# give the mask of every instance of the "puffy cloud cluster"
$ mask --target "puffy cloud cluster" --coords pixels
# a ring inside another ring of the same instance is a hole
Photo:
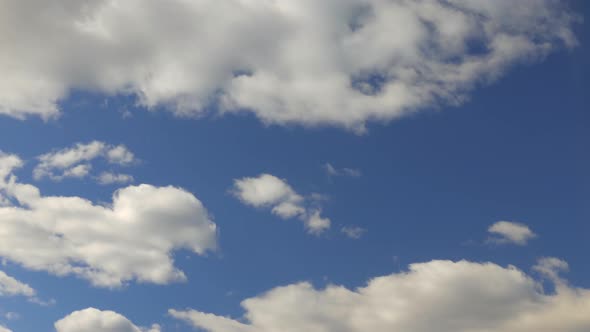
[[[319,209],[310,206],[306,202],[306,198],[297,193],[286,181],[270,174],[262,174],[257,177],[247,177],[234,180],[234,185],[232,189],[233,194],[244,203],[256,207],[271,208],[272,213],[284,219],[297,217],[303,221],[305,226],[309,233],[318,235],[330,227],[331,221],[327,218],[322,217]]]
[[[488,241],[495,243],[509,243],[519,245],[526,245],[530,239],[536,237],[536,234],[527,226],[523,224],[514,222],[504,221],[498,221],[492,225],[488,228],[488,232],[493,234],[495,236],[488,239]]]
[[[55,323],[55,328],[57,332],[137,332],[160,332],[161,330],[158,325],[154,325],[150,328],[141,328],[135,325],[125,317],[118,313],[111,311],[104,311],[93,308],[89,308],[82,310],[73,312]]]
[[[81,1],[8,0],[0,2],[0,70],[4,76],[0,84],[0,113],[19,118],[34,114],[48,118],[59,115],[58,103],[74,90],[84,90],[112,95],[123,94],[136,96],[140,104],[150,108],[164,106],[180,116],[196,116],[210,108],[223,113],[249,111],[266,123],[315,125],[326,124],[362,130],[367,120],[390,120],[419,109],[463,102],[476,85],[496,79],[514,65],[539,59],[557,48],[576,46],[571,26],[576,19],[563,2],[550,0],[498,0],[490,1],[456,0],[441,1],[365,0],[214,0],[194,1],[172,0]]]
[[[47,177],[53,180],[58,181],[67,178],[82,178],[88,176],[92,168],[92,166],[90,162],[98,158],[104,158],[108,164],[115,165],[129,165],[137,161],[134,154],[123,145],[114,146],[98,141],[93,141],[89,143],[78,143],[71,147],[44,154],[38,157],[39,163],[33,171],[34,178],[38,180]],[[103,172],[96,178],[100,184],[124,183],[133,181],[133,177],[125,174],[118,174],[110,172]]]
[[[538,281],[512,266],[503,267],[490,263],[439,261],[428,262],[410,265],[409,271],[376,278],[370,281],[367,286],[352,290],[339,286],[332,286],[319,290],[304,282],[273,289],[262,295],[244,300],[241,304],[245,310],[244,320],[238,320],[192,310],[170,310],[169,314],[194,326],[212,332],[294,332],[303,331],[316,332],[337,331],[346,332],[367,331],[384,332],[393,331],[416,332],[580,332],[590,330],[590,290],[570,287],[564,280],[555,279],[555,293],[548,294],[543,291]]]
[[[112,204],[100,206],[80,197],[43,196],[36,186],[19,182],[13,171],[22,165],[22,160],[16,155],[0,154],[0,197],[4,204],[0,209],[0,257],[33,270],[43,270],[58,275],[73,275],[87,279],[96,286],[116,287],[132,280],[143,282],[162,284],[185,279],[184,273],[175,267],[172,255],[175,250],[187,249],[201,255],[216,248],[217,239],[216,228],[202,203],[191,193],[175,187],[156,187],[146,184],[126,187],[114,192]]]
[[[12,331],[5,327],[1,325],[0,326],[0,332],[12,332]]]

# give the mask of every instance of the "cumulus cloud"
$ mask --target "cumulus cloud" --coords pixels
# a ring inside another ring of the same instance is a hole
[[[0,326],[0,332],[12,332],[12,330],[10,330],[7,328],[1,325]]]
[[[0,113],[20,118],[35,114],[49,119],[60,114],[58,103],[76,89],[111,95],[122,94],[135,96],[141,105],[151,108],[163,106],[180,116],[197,116],[210,109],[222,112],[251,112],[266,123],[315,125],[322,124],[335,125],[362,131],[367,120],[387,121],[420,109],[463,102],[475,86],[495,80],[514,65],[539,60],[556,49],[576,46],[571,26],[576,19],[564,2],[550,0],[440,1],[330,0],[326,1],[304,0],[216,0],[194,1],[126,0],[68,1],[64,2],[7,0],[0,3],[0,69],[4,78],[0,84]]]
[[[326,173],[330,176],[341,176],[356,177],[360,177],[361,173],[359,169],[345,168],[338,169],[333,166],[333,165],[329,163],[324,163],[323,167]]]
[[[296,217],[302,220],[308,232],[312,234],[318,235],[329,228],[331,223],[330,219],[322,217],[319,209],[310,205],[307,201],[312,200],[318,195],[312,195],[307,199],[296,192],[285,180],[269,174],[262,174],[257,177],[247,177],[234,180],[234,184],[232,192],[239,200],[248,205],[260,208],[270,208],[272,213],[284,219]]]
[[[57,332],[138,332],[161,332],[160,325],[155,324],[148,328],[142,328],[135,325],[132,322],[122,315],[113,311],[94,309],[96,308],[88,308],[83,310],[75,311],[55,323],[54,325]]]
[[[0,218],[2,225],[0,232],[0,257],[33,270],[42,270],[57,275],[73,275],[87,279],[96,286],[117,287],[128,281],[136,280],[142,282],[164,284],[185,279],[184,273],[175,267],[172,254],[175,250],[186,249],[200,255],[216,248],[216,225],[211,220],[204,206],[193,194],[176,187],[157,187],[146,184],[126,187],[114,192],[111,205],[99,205],[81,197],[43,196],[38,188],[30,184],[20,183],[12,172],[23,164],[17,155],[0,154],[0,195],[10,205],[0,206]]]
[[[367,232],[368,231],[364,228],[357,226],[345,226],[341,228],[341,232],[345,234],[348,237],[352,239],[357,239],[361,238],[363,234]]]
[[[496,243],[508,243],[520,245],[526,245],[529,240],[537,236],[529,227],[523,224],[514,222],[504,221],[500,221],[495,223],[488,228],[488,232],[494,234],[495,236],[488,239],[488,241]]]
[[[34,289],[28,285],[19,281],[13,277],[9,276],[4,272],[0,270],[0,296],[23,296],[31,298],[35,296],[36,293]]]
[[[89,143],[78,143],[70,147],[44,154],[38,157],[39,162],[33,171],[33,176],[37,180],[47,177],[55,181],[59,181],[65,178],[81,178],[86,177],[91,172],[92,166],[89,162],[99,158],[105,159],[108,164],[115,165],[129,165],[137,161],[134,154],[123,145],[114,146],[98,141],[93,141]],[[117,175],[110,172],[105,172],[96,179],[102,184],[119,183],[131,182],[132,178],[128,175],[121,174]]]
[[[557,284],[555,292],[550,294],[543,292],[539,282],[513,266],[504,267],[491,263],[478,263],[463,261],[432,261],[424,263],[411,264],[408,271],[375,278],[369,281],[367,285],[353,290],[340,286],[331,285],[324,289],[315,289],[311,284],[304,282],[275,288],[261,295],[242,301],[245,312],[243,319],[237,320],[193,310],[170,310],[169,314],[194,326],[212,332],[242,332],[307,331],[311,332],[340,331],[354,332],[375,331],[436,332],[578,332],[590,330],[590,290],[570,287],[565,284]]]

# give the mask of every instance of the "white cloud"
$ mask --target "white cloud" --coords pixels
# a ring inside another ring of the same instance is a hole
[[[0,332],[11,332],[13,331],[1,325],[0,326]]]
[[[527,226],[523,224],[514,222],[504,221],[500,221],[495,223],[488,228],[488,232],[493,234],[497,236],[489,239],[489,241],[497,243],[510,243],[520,245],[526,245],[528,241],[537,235]]]
[[[324,289],[316,289],[310,284],[305,282],[275,288],[263,294],[243,301],[242,306],[245,310],[244,318],[240,321],[194,310],[170,310],[169,314],[194,326],[212,332],[296,332],[300,331],[317,332],[333,331],[360,332],[368,331],[441,332],[578,332],[590,330],[590,290],[571,287],[564,283],[556,284],[555,293],[548,294],[543,291],[539,282],[512,266],[503,267],[490,263],[431,261],[426,263],[412,264],[407,272],[396,273],[370,280],[367,286],[351,290],[344,287],[331,285]]]
[[[562,282],[559,276],[559,272],[568,271],[569,267],[568,263],[560,259],[553,257],[544,257],[539,259],[537,264],[532,268],[536,271],[540,273],[551,280],[555,282]]]
[[[304,223],[309,233],[316,235],[318,235],[330,228],[331,222],[329,218],[321,217],[321,210],[313,210],[307,213],[309,214],[305,216]]]
[[[126,174],[120,174],[109,172],[102,172],[97,178],[98,183],[101,184],[106,185],[116,183],[118,184],[127,183],[133,182],[134,180],[133,176]]]
[[[93,166],[87,162],[100,158],[104,158],[109,164],[116,165],[128,165],[136,161],[135,155],[123,145],[114,146],[98,141],[93,141],[89,143],[78,143],[70,147],[44,154],[38,157],[39,163],[33,171],[33,176],[37,180],[47,177],[55,181],[59,181],[65,178],[81,178],[86,177],[90,172]],[[121,182],[121,181],[113,181],[109,183]],[[100,182],[101,177],[97,178]]]
[[[220,112],[252,112],[265,123],[314,125],[327,124],[362,130],[367,120],[391,120],[420,109],[463,102],[475,86],[495,80],[514,65],[539,60],[557,48],[576,46],[571,27],[574,20],[565,3],[551,0],[440,1],[326,0],[220,0],[186,1],[179,0],[73,1],[64,2],[7,0],[0,3],[0,70],[4,77],[0,84],[0,113],[21,118],[31,114],[47,118],[59,115],[58,103],[74,90],[85,90],[97,93],[134,95],[145,107],[165,106],[179,116],[197,116],[215,104]]]
[[[284,219],[297,217],[303,221],[308,232],[315,235],[319,235],[330,227],[330,219],[321,217],[320,209],[309,206],[304,197],[299,194],[284,180],[269,174],[262,174],[257,177],[247,177],[234,180],[234,184],[232,192],[239,200],[248,205],[260,208],[270,208],[272,213]],[[314,198],[311,197],[306,200]]]
[[[150,328],[142,328],[135,325],[132,322],[122,315],[113,311],[101,310],[93,308],[89,308],[82,310],[73,312],[55,323],[55,328],[57,332],[144,332],[160,332],[160,328],[156,323]]]
[[[363,234],[367,231],[366,229],[358,226],[345,226],[341,228],[342,233],[343,233],[348,237],[353,239],[357,239],[361,238]]]
[[[360,170],[356,169],[348,168],[344,168],[338,169],[329,163],[325,163],[323,166],[324,169],[329,176],[342,176],[355,177],[359,177],[362,175],[361,174]]]
[[[191,193],[175,187],[156,187],[146,184],[126,187],[114,192],[112,204],[99,206],[82,197],[43,196],[35,185],[19,183],[12,171],[22,165],[22,161],[15,155],[0,154],[0,192],[12,205],[0,207],[0,218],[2,225],[0,232],[0,257],[33,270],[44,270],[56,275],[73,275],[87,279],[96,286],[116,287],[133,280],[144,282],[162,284],[186,279],[184,273],[174,266],[172,254],[177,249],[187,249],[201,255],[216,248],[216,227],[201,202]]]
[[[36,293],[34,289],[28,285],[19,281],[13,277],[9,276],[4,272],[0,270],[0,296],[23,296],[31,298],[35,296]]]

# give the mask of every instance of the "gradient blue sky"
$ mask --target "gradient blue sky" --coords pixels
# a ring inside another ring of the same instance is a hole
[[[237,318],[244,313],[239,301],[262,294],[275,287],[307,280],[319,289],[333,283],[352,289],[364,285],[372,278],[407,270],[409,264],[439,259],[490,262],[503,266],[514,265],[536,279],[537,273],[531,269],[540,257],[556,257],[569,263],[570,271],[563,275],[573,287],[590,289],[590,267],[587,256],[590,251],[590,119],[588,97],[590,58],[590,31],[586,22],[572,25],[580,45],[571,49],[560,48],[541,60],[513,66],[497,81],[476,87],[463,104],[430,106],[392,121],[369,121],[363,134],[336,125],[264,124],[252,113],[217,115],[214,111],[198,118],[181,118],[157,106],[148,111],[131,96],[112,96],[90,89],[72,89],[66,97],[59,100],[60,117],[45,121],[34,115],[21,119],[0,115],[0,151],[19,155],[27,164],[15,172],[21,182],[34,184],[46,195],[83,197],[94,202],[111,202],[113,191],[128,184],[98,185],[93,179],[33,180],[32,173],[38,155],[96,140],[115,145],[124,144],[140,161],[121,170],[135,177],[132,184],[173,185],[194,194],[204,205],[219,228],[218,250],[202,256],[183,250],[174,252],[175,265],[186,273],[188,281],[159,285],[132,281],[120,289],[93,287],[88,281],[74,276],[56,276],[43,271],[33,271],[8,258],[0,270],[34,288],[42,301],[56,300],[52,305],[38,305],[21,296],[0,297],[0,313],[19,313],[18,320],[0,316],[0,324],[17,332],[52,331],[53,323],[74,311],[90,307],[118,312],[140,327],[159,323],[163,331],[194,331],[192,327],[167,315],[168,308],[191,309]],[[252,208],[231,194],[235,179],[258,176],[264,172],[285,180],[299,195],[322,194],[321,213],[333,222],[330,229],[317,236],[308,233],[297,219],[284,220],[263,208]],[[524,245],[490,243],[488,227],[501,220],[525,223],[537,236]],[[325,171],[326,162],[338,169],[349,168],[360,171],[360,176],[332,176]],[[585,0],[568,3],[573,11],[588,17],[590,8]],[[348,238],[340,229],[355,226],[367,230],[357,239]],[[94,172],[109,168],[97,161]]]

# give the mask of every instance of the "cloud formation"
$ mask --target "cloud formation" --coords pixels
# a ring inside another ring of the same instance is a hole
[[[96,286],[117,287],[131,280],[149,283],[164,284],[185,279],[185,274],[174,266],[172,254],[175,250],[186,249],[200,255],[216,248],[217,242],[216,225],[211,220],[204,206],[193,194],[176,187],[156,187],[146,184],[126,187],[114,192],[112,203],[108,205],[97,205],[81,197],[43,196],[37,187],[19,182],[13,171],[23,164],[19,156],[0,153],[0,201],[4,201],[4,206],[0,206],[0,218],[2,225],[0,232],[0,257],[19,264],[30,270],[42,270],[57,275],[74,275],[88,280]]]
[[[341,232],[351,239],[360,239],[367,231],[367,229],[357,226],[344,226],[341,228]]]
[[[73,312],[55,323],[54,325],[57,332],[144,332],[160,332],[161,330],[159,326],[155,324],[150,328],[141,328],[133,324],[132,322],[122,315],[113,311],[101,310],[93,308],[89,308],[82,310]]]
[[[387,121],[417,110],[445,104],[461,104],[475,86],[495,80],[514,65],[538,60],[556,49],[577,45],[571,29],[575,18],[564,2],[548,0],[506,0],[484,1],[462,0],[437,1],[333,0],[324,1],[306,0],[223,0],[185,1],[180,0],[72,1],[63,2],[7,0],[0,3],[0,69],[4,78],[0,84],[0,113],[20,118],[35,114],[47,119],[59,115],[59,102],[76,89],[111,95],[134,95],[141,105],[149,108],[164,107],[180,116],[197,116],[212,108],[221,113],[250,112],[266,123],[315,125],[328,124],[363,131],[367,120]]]
[[[504,221],[500,221],[495,223],[488,228],[488,232],[494,234],[495,236],[488,239],[488,241],[496,243],[509,243],[519,245],[526,245],[530,239],[535,238],[537,235],[527,226],[523,224],[514,222]]]
[[[302,220],[308,232],[317,235],[330,228],[331,223],[330,219],[322,217],[320,211],[317,207],[313,207],[306,201],[313,200],[313,197],[305,198],[299,194],[284,180],[270,174],[262,174],[257,177],[246,177],[234,180],[234,185],[231,192],[241,201],[245,204],[259,208],[271,208],[272,213],[284,219],[296,217]]]
[[[324,169],[329,176],[341,176],[356,177],[360,177],[361,173],[359,169],[345,168],[338,169],[333,166],[333,165],[329,163],[325,163],[323,166]]]
[[[26,284],[21,282],[14,278],[8,275],[4,272],[0,270],[0,296],[23,296],[31,298],[35,296],[36,292],[33,288]]]
[[[89,143],[78,143],[70,147],[44,154],[38,157],[39,162],[33,171],[33,177],[37,180],[47,177],[55,181],[59,181],[65,178],[82,178],[88,176],[92,168],[90,162],[98,158],[103,158],[108,164],[122,166],[129,165],[137,161],[134,155],[126,146],[122,145],[115,146],[98,141],[93,141]],[[96,178],[100,184],[124,183],[134,180],[130,175],[121,174],[117,174],[110,172],[104,172]]]
[[[464,261],[431,261],[426,263],[412,264],[407,272],[396,273],[370,280],[367,286],[352,290],[339,286],[329,286],[324,289],[315,289],[311,284],[303,282],[273,289],[263,294],[243,301],[242,306],[245,310],[244,320],[238,320],[192,310],[170,310],[169,315],[209,332],[272,332],[276,331],[293,332],[303,331],[316,332],[334,331],[353,332],[376,331],[432,332],[434,327],[437,332],[578,332],[590,330],[590,290],[570,287],[563,281],[555,281],[555,294],[545,293],[538,282],[513,266],[503,267],[490,263],[476,263]]]
[[[123,174],[110,172],[102,172],[97,178],[98,183],[101,184],[105,185],[112,184],[121,184],[133,182],[134,180],[133,176],[127,174]]]

